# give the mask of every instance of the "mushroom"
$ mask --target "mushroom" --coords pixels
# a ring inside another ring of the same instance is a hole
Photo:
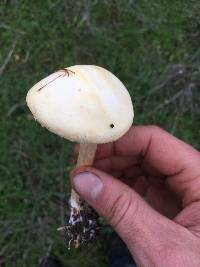
[[[131,126],[134,115],[132,102],[129,94],[125,87],[119,79],[110,72],[101,67],[90,65],[75,65],[58,71],[43,79],[31,88],[28,93],[26,98],[27,104],[35,119],[44,127],[50,131],[60,136],[80,144],[79,154],[76,167],[92,165],[95,155],[97,144],[108,143],[116,140],[126,133]],[[81,200],[78,194],[72,188],[70,201],[71,213],[69,221],[67,226],[59,229],[67,229],[69,240],[69,247],[72,242],[75,247],[94,239],[97,225],[90,207],[85,202]]]

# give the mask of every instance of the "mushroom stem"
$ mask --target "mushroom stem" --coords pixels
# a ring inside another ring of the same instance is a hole
[[[83,166],[90,166],[92,165],[94,160],[97,147],[97,144],[89,143],[80,143],[80,146],[78,158],[76,166],[76,168]],[[71,194],[70,202],[71,204],[71,208],[74,208],[80,211],[81,209],[81,200],[79,195],[72,189]]]
[[[92,165],[94,160],[97,147],[97,144],[91,143],[80,143],[80,146],[78,158],[76,167],[78,167],[87,165]]]
[[[80,143],[80,146],[78,158],[76,166],[76,168],[83,166],[90,166],[92,165],[94,160],[97,147],[97,144],[89,143]],[[78,210],[79,213],[81,209],[81,202],[82,202],[79,195],[72,189],[71,194],[70,202],[71,206],[71,208],[74,208]]]
[[[95,239],[95,237],[97,226],[96,217],[93,210],[88,205],[85,201],[81,200],[79,195],[72,189],[71,193],[70,202],[71,210],[70,217],[67,230],[69,241],[69,250],[72,243],[77,249],[82,243],[87,243]],[[78,158],[77,162],[76,167],[87,166],[91,166],[94,160],[97,147],[97,144],[89,143],[81,143],[80,146]]]

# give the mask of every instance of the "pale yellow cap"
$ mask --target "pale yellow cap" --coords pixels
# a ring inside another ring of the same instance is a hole
[[[111,142],[116,140],[126,133],[132,124],[134,115],[132,102],[129,94],[127,90],[120,80],[110,72],[103,68],[91,65],[76,65],[56,72],[45,78],[32,87],[29,91],[26,98],[27,104],[36,120],[49,130],[54,133],[67,139],[78,142],[101,143]]]

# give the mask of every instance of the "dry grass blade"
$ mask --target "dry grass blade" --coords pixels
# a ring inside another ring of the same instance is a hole
[[[8,54],[0,68],[0,76],[1,76],[5,69],[11,59],[12,56],[17,44],[18,38],[19,37],[16,37],[13,42],[9,52],[8,53]]]

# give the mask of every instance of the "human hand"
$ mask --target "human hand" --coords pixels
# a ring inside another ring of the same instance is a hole
[[[153,126],[137,126],[130,129],[130,131],[117,142],[98,146],[97,154],[94,166],[96,168],[86,168],[77,170],[73,173],[72,182],[75,190],[103,217],[112,225],[127,245],[138,266],[152,267],[150,266],[161,267],[183,266],[191,267],[200,266],[200,153],[190,146],[157,127]]]

